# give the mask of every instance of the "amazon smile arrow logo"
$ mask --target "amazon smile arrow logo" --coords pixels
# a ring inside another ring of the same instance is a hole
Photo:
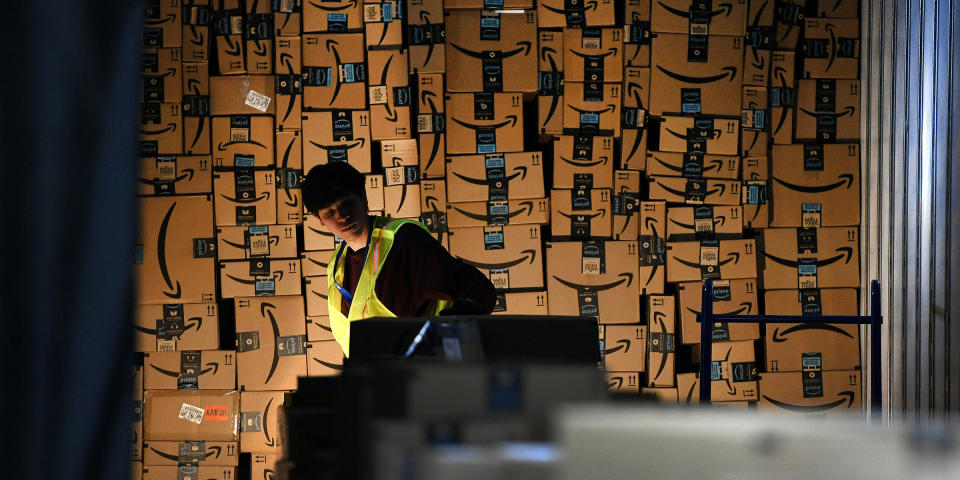
[[[176,14],[169,14],[163,18],[157,19],[146,19],[142,21],[146,25],[160,25],[168,22],[172,22],[176,20]]]
[[[584,217],[592,220],[594,218],[601,217],[601,218],[605,217],[606,209],[597,209],[599,210],[595,213],[587,215],[575,214],[568,214],[559,210],[560,215],[572,220],[575,217],[579,218]]]
[[[628,287],[632,284],[633,274],[628,272],[626,272],[618,275],[621,279],[617,281],[598,285],[593,285],[579,284],[565,280],[553,275],[553,278],[563,285],[578,291],[584,290],[597,292],[610,289],[618,286],[626,282],[627,282],[626,286]]]
[[[507,269],[525,262],[529,255],[529,263],[533,264],[536,257],[536,250],[529,249],[521,251],[523,255],[519,258],[511,261],[500,263],[483,263],[477,262],[461,257],[457,257],[465,263],[479,269],[493,270],[496,269]]]
[[[706,163],[703,168],[703,172],[709,172],[715,170],[718,172],[720,171],[723,165],[723,160],[719,159],[713,159]],[[669,170],[680,173],[683,173],[683,169],[669,164],[665,162],[660,158],[654,155],[654,159],[664,167]]]
[[[162,220],[158,235],[157,254],[160,271],[168,290],[173,290],[174,288],[168,269],[166,258],[166,235],[170,220],[177,203],[173,202]],[[180,282],[176,280],[176,287],[175,291],[164,291],[163,294],[170,298],[179,299],[182,293]]]
[[[577,13],[589,10],[590,11],[595,11],[598,5],[596,1],[585,1],[582,9],[574,8],[569,10],[565,9],[561,9],[547,5],[542,4],[539,6],[551,12],[565,16],[571,13]]]
[[[184,332],[192,328],[199,332],[202,325],[202,317],[192,317],[187,319],[184,325]],[[135,324],[134,326],[135,330],[136,330],[149,335],[157,335],[158,331],[157,329],[151,329],[140,326]],[[194,323],[187,323],[189,322],[196,322]]]
[[[764,399],[776,406],[790,411],[804,413],[813,413],[827,411],[842,405],[845,402],[847,402],[847,408],[852,407],[855,396],[854,391],[841,391],[838,395],[845,398],[839,398],[838,400],[825,404],[804,406],[802,405],[796,405],[776,400],[766,395],[762,395]]]
[[[722,131],[718,129],[714,129],[710,132],[708,136],[702,137],[698,135],[691,136],[684,134],[679,133],[669,128],[666,128],[667,132],[676,137],[685,141],[697,140],[706,139],[719,139],[722,135]]]
[[[812,112],[808,110],[803,108],[799,108],[800,111],[809,116],[814,117],[820,117],[824,116],[838,118],[845,116],[853,117],[856,110],[854,106],[847,106],[840,112]]]
[[[270,193],[268,189],[263,195],[249,198],[245,199],[241,199],[233,197],[229,197],[221,193],[221,197],[229,201],[234,203],[245,204],[258,202],[262,200],[270,198]]]
[[[208,368],[195,373],[197,377],[204,375],[212,371],[214,376],[218,373],[219,365],[217,362],[208,362],[206,365]],[[179,378],[182,373],[168,370],[158,367],[155,365],[151,364],[151,368],[164,375],[169,376],[175,378]],[[186,372],[189,374],[193,374],[195,372]]]
[[[147,136],[164,134],[163,133],[176,131],[177,124],[172,122],[167,124],[167,127],[160,129],[155,130],[151,130],[146,128],[139,128],[139,132],[143,135]]]
[[[745,314],[749,315],[752,311],[753,304],[749,302],[740,302],[741,308],[733,311],[725,312],[721,313],[717,312],[716,315],[738,315]],[[701,313],[700,311],[686,306],[687,311],[688,311],[699,317]]]
[[[341,365],[336,364],[323,361],[317,358],[313,358],[314,361],[328,368],[335,370],[342,371],[344,367]]]
[[[533,206],[533,201],[525,201],[520,203],[521,208],[513,212],[509,212],[505,215],[497,215],[479,214],[467,211],[460,208],[455,205],[450,205],[453,209],[465,216],[472,219],[489,223],[493,218],[505,218],[510,219],[524,213],[525,209],[527,215],[532,214]]]
[[[271,366],[264,383],[268,385],[277,368],[279,360],[279,343],[277,340],[279,337],[279,328],[273,312],[277,307],[269,302],[265,302],[260,305],[261,317],[268,320],[269,320],[273,332],[274,344],[274,351]],[[267,411],[265,408],[264,417],[266,420]],[[267,407],[269,409],[269,402]]]
[[[817,260],[816,265],[819,269],[820,268],[830,265],[846,257],[844,263],[849,264],[852,258],[853,251],[853,247],[841,247],[834,250],[840,254],[830,258],[822,260]],[[784,266],[796,269],[801,263],[797,261],[784,259],[764,251],[763,253],[765,257],[775,262]]]
[[[717,267],[722,266],[732,261],[735,265],[739,262],[740,258],[739,252],[729,252],[726,259],[718,262]],[[674,259],[678,262],[689,267],[698,269],[702,266],[698,263],[690,262],[683,259],[679,257],[674,256]]]
[[[672,218],[671,217],[670,222],[684,229],[691,230],[696,230],[696,226],[692,224],[688,224],[682,223]],[[718,216],[713,219],[713,224],[723,226],[725,223],[725,216]]]
[[[631,343],[630,339],[621,339],[616,342],[621,345],[608,349],[604,349],[604,355],[608,355],[616,352],[623,349],[623,353],[628,353]]]
[[[697,76],[689,76],[673,72],[657,64],[657,69],[669,77],[681,82],[691,84],[707,84],[721,80],[729,76],[729,81],[732,82],[737,78],[737,68],[733,66],[720,68],[725,72],[720,74],[709,76],[695,77]]]
[[[601,160],[595,161],[589,161],[571,160],[564,157],[560,156],[561,160],[568,164],[572,165],[576,167],[586,168],[595,166],[600,165],[606,165],[608,159],[605,155]]]
[[[662,312],[657,311],[654,315],[659,324],[661,329],[660,331],[665,335],[667,334],[665,323],[663,318],[667,316]],[[665,367],[667,360],[668,355],[666,353],[661,356],[661,360],[660,365],[656,374],[654,377],[654,380],[658,379],[662,373]],[[666,352],[666,348],[664,345],[663,351]]]
[[[191,181],[193,180],[194,173],[194,169],[184,169],[183,174],[175,178],[174,183],[178,183],[184,180]],[[159,184],[164,184],[169,182],[163,180],[157,179],[152,179],[138,178],[139,182],[145,184],[155,186]]]
[[[226,151],[228,146],[239,144],[249,144],[254,145],[263,149],[268,149],[265,145],[257,141],[250,139],[246,140],[240,141],[230,141],[226,143],[222,142],[218,143],[218,151]]]
[[[236,243],[226,239],[224,239],[224,243],[232,247],[245,250],[249,247],[247,244]],[[270,245],[277,246],[279,245],[279,236],[268,236],[268,242]]]
[[[313,145],[318,148],[322,149],[328,152],[336,150],[350,150],[354,148],[358,147],[362,148],[365,144],[365,138],[358,138],[357,140],[351,143],[343,144],[322,144],[309,140],[309,143]]]
[[[821,330],[838,333],[851,339],[855,338],[847,332],[840,328],[830,324],[815,323],[807,323],[803,324],[799,324],[785,329],[781,332],[779,327],[776,327],[773,334],[773,342],[780,343],[788,341],[785,337],[790,334],[795,332],[807,330]]]
[[[733,9],[733,5],[729,3],[721,3],[718,10],[713,11],[709,13],[709,17],[712,18],[722,14],[726,17],[730,16]],[[691,12],[680,10],[665,4],[661,1],[658,1],[659,5],[665,10],[674,15],[687,19],[691,18]]]
[[[668,192],[681,197],[687,197],[687,192],[675,189],[666,185],[658,180],[659,179],[654,178],[653,181],[655,182],[662,188]],[[725,184],[721,183],[717,183],[714,189],[707,190],[704,194],[705,196],[709,196],[717,194],[720,196],[723,196],[725,192]]]
[[[528,55],[532,47],[532,43],[528,41],[522,41],[515,44],[519,47],[517,49],[502,52],[501,58],[504,59],[508,58],[523,52],[524,57]],[[479,59],[484,59],[489,56],[483,52],[479,52],[464,48],[454,43],[450,43],[453,47],[468,56]]]
[[[250,280],[236,277],[230,274],[225,275],[232,280],[241,284],[250,285],[255,285],[257,282],[257,280]],[[278,281],[282,280],[283,275],[283,271],[279,270],[273,272],[273,274],[271,278]]]
[[[584,58],[590,58],[595,57],[604,58],[613,55],[617,55],[618,49],[614,47],[610,47],[608,51],[602,54],[597,55],[593,55],[581,53],[574,50],[570,50],[570,52],[579,57]]]
[[[515,173],[502,179],[504,182],[508,183],[519,176],[521,180],[524,180],[527,172],[527,167],[523,166],[518,166],[513,169]],[[488,181],[485,179],[477,179],[465,176],[454,171],[454,175],[468,183],[484,186],[488,186]]]
[[[804,186],[786,182],[778,178],[774,177],[774,181],[792,190],[804,193],[821,193],[836,189],[846,184],[845,188],[849,190],[852,186],[855,177],[851,174],[842,174],[837,177],[841,180],[839,181],[828,185],[812,186]]]
[[[596,110],[582,109],[572,105],[568,104],[568,107],[577,112],[581,114],[597,114],[597,115],[609,112],[613,112],[616,110],[617,106],[613,104],[607,104],[606,108]]]
[[[308,4],[318,9],[329,11],[341,11],[349,9],[355,9],[357,6],[357,0],[352,1],[348,2],[344,5],[338,5],[332,6],[322,5],[326,2],[317,3],[313,1],[308,1]]]
[[[498,129],[507,125],[511,125],[511,128],[515,127],[518,120],[518,115],[507,115],[505,121],[491,125],[481,125],[465,122],[460,120],[456,118],[453,118],[453,121],[462,126],[469,129],[476,130],[482,128],[489,128]]]

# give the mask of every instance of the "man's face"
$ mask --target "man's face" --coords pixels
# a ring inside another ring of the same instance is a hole
[[[350,194],[331,205],[318,211],[314,214],[330,232],[352,244],[358,241],[365,242],[368,231],[369,221],[365,202],[358,194]]]

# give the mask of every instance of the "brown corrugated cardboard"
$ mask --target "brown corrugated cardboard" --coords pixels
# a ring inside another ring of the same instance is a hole
[[[218,226],[257,224],[276,224],[276,199],[275,170],[271,167],[255,167],[252,155],[238,155],[231,159],[226,159],[227,165],[221,169],[216,169],[213,175],[215,218]]]
[[[210,93],[210,81],[209,64],[205,62],[199,63],[193,63],[185,60],[182,66],[182,92],[184,96],[184,101],[188,100],[190,95],[200,95],[209,97]]]
[[[383,191],[385,180],[383,175],[375,174],[365,175],[365,193],[368,204],[368,208],[370,212],[380,211],[384,211],[384,193]]]
[[[763,86],[755,86],[745,85],[743,88],[741,118],[741,129],[745,130],[762,131],[769,129],[769,95],[767,87]]]
[[[216,116],[221,115],[271,115],[275,113],[275,106],[273,101],[275,86],[274,77],[269,75],[245,76],[210,76],[211,108],[211,114]],[[272,101],[266,102],[256,102],[257,95],[264,95]]]
[[[131,435],[130,440],[131,456],[131,460],[142,460],[143,456],[143,395],[144,391],[143,386],[143,365],[135,365],[133,369],[133,376],[132,380],[133,392],[133,416],[131,424]]]
[[[803,22],[805,18],[807,0],[779,0],[781,1],[774,3],[775,48],[779,50],[795,50],[798,46],[799,41],[802,33]]]
[[[183,124],[180,103],[150,103],[140,103],[139,134],[139,153],[140,157],[155,156],[161,154],[181,154],[183,150],[183,138],[182,134]]]
[[[421,214],[420,182],[418,166],[399,166],[386,169],[386,185],[384,189],[384,214],[396,218],[411,218],[418,219]]]
[[[741,185],[742,193],[743,217],[743,223],[744,227],[759,229],[768,227],[769,219],[769,211],[770,205],[769,201],[770,183],[768,180],[744,180]]]
[[[210,11],[207,4],[201,5],[194,1],[192,5],[184,5],[181,11],[182,15],[182,31],[181,42],[183,49],[183,62],[208,62],[210,58],[211,39],[212,31],[210,24]]]
[[[859,144],[852,143],[831,145],[775,145],[772,152],[772,215],[770,227],[797,227],[814,228],[824,226],[855,226],[860,224],[860,165]]]
[[[684,117],[667,115],[663,117],[660,127],[660,140],[659,147],[661,151],[686,153],[692,151],[698,151],[706,154],[729,155],[737,155],[739,150],[739,120],[724,118],[702,117]],[[737,97],[737,114],[739,114],[739,89],[738,94],[733,96]],[[651,98],[658,96],[655,91]]]
[[[690,113],[706,115],[740,115],[740,92],[743,78],[742,69],[744,54],[742,37],[711,35],[707,37],[691,37],[684,34],[656,34],[652,42],[650,111],[656,115],[667,113]],[[706,45],[691,44],[695,39],[707,39]]]
[[[406,37],[409,47],[409,67],[411,72],[418,73],[442,73],[446,71],[445,56],[445,49],[446,35],[444,21],[444,0],[415,0],[407,3],[406,13],[408,24]]]
[[[446,125],[444,94],[444,79],[442,73],[423,73],[416,76],[419,91],[417,98],[418,105],[417,128],[419,145],[420,167],[423,178],[441,178],[445,176],[446,137],[445,133]]]
[[[198,102],[197,106],[184,102],[183,109],[192,108],[194,112],[203,112],[199,115],[194,115],[190,112],[184,112],[183,123],[183,152],[188,155],[202,155],[209,156],[211,153],[211,129],[212,119],[207,115],[208,111],[204,110],[209,105],[209,97],[194,97],[200,98],[199,102],[206,102],[206,106]]]
[[[308,316],[306,319],[306,333],[308,342],[334,340],[334,338],[330,324],[330,320],[328,316]]]
[[[304,276],[304,286],[305,290],[304,294],[306,301],[306,315],[313,317],[318,316],[324,316],[328,315],[328,279],[325,271],[312,276]]]
[[[771,114],[771,136],[774,144],[793,144],[793,130],[795,110],[797,103],[796,78],[796,54],[792,51],[774,51],[771,55],[770,89],[769,87]]]
[[[332,340],[326,341],[312,342],[308,343],[308,376],[312,377],[325,376],[338,376],[342,372],[344,359],[343,352],[338,342]]]
[[[731,36],[743,36],[745,32],[745,21],[747,7],[744,1],[722,3],[711,8],[712,2],[697,2],[689,0],[659,0],[651,4],[652,31],[659,33],[672,33],[703,36],[707,35],[716,36],[722,35]]]
[[[608,371],[622,371],[641,372],[646,371],[647,337],[647,325],[631,324],[629,325],[605,325],[604,330],[603,361],[604,369]]]
[[[236,367],[235,352],[231,350],[195,351],[182,350],[175,352],[148,352],[144,354],[145,390],[231,390],[236,388]]]
[[[369,84],[368,92],[371,118],[371,137],[376,140],[411,138],[411,92],[409,85],[407,50],[372,50],[368,52]]]
[[[649,107],[650,85],[650,67],[625,66],[623,76],[623,90],[624,94],[623,104],[625,111],[627,107],[637,108],[646,111]],[[642,116],[638,116],[639,120],[634,124],[643,125]]]
[[[491,8],[516,10],[517,9],[530,9],[534,8],[534,2],[531,0],[505,0],[501,2],[498,0],[451,0],[449,3],[445,3],[445,9],[450,10],[473,9],[493,9]]]
[[[474,10],[454,10],[445,12],[447,90],[452,92],[537,92],[537,60],[537,19],[536,12],[531,10],[520,13],[498,12],[478,9]],[[462,8],[461,2],[450,2],[446,7],[455,3]]]
[[[132,461],[131,464],[131,473],[130,480],[143,480],[143,463],[140,461]]]
[[[543,289],[543,255],[539,225],[505,225],[492,227],[451,229],[449,239],[451,255],[478,269],[487,276],[498,290],[521,289]]]
[[[306,375],[306,329],[303,296],[253,297],[235,298],[236,324],[237,382],[240,389],[247,391],[282,390],[294,390],[297,386],[297,377]]]
[[[649,69],[638,67],[626,67],[625,75],[624,98],[622,113],[622,126],[621,167],[628,170],[646,170],[647,140],[646,109],[649,103]],[[640,76],[638,81],[634,79],[635,73]]]
[[[236,468],[231,466],[199,466],[183,465],[179,466],[169,465],[163,465],[161,466],[144,466],[142,480],[177,480],[189,478],[202,478],[205,480],[230,480],[236,477]]]
[[[621,167],[627,170],[641,171],[646,169],[647,149],[647,128],[643,126],[639,128],[634,128],[626,123],[626,118],[622,130]]]
[[[642,201],[640,205],[639,230],[639,279],[640,293],[646,295],[664,293],[666,256],[665,244],[666,226],[666,202]]]
[[[368,78],[365,60],[364,39],[362,34],[323,34],[305,33],[302,38],[303,85],[304,89],[303,106],[313,108],[336,109],[366,109],[366,82]]]
[[[612,202],[613,222],[613,228],[612,235],[614,240],[635,240],[639,238],[640,207],[640,189],[642,173],[635,171],[618,170],[614,172],[614,186]]]
[[[420,220],[438,239],[442,243],[446,244],[446,238],[448,230],[448,221],[446,189],[446,182],[443,180],[423,180],[420,184],[420,196],[421,202],[420,207],[421,213]]]
[[[676,297],[655,295],[647,297],[647,330],[648,334],[647,349],[649,357],[649,369],[647,377],[647,386],[658,388],[675,386],[676,328]]]
[[[274,20],[274,30],[275,36],[282,38],[287,37],[297,37],[301,35],[302,15],[302,2],[296,1],[292,2],[279,2],[272,5]]]
[[[613,0],[600,0],[590,3],[570,2],[563,0],[540,0],[537,5],[538,24],[540,28],[561,27],[567,27],[578,28],[614,25],[616,20],[614,2]]]
[[[858,227],[824,227],[815,229],[775,228],[762,230],[762,262],[763,286],[767,289],[860,287]]]
[[[326,275],[329,262],[333,255],[334,250],[323,250],[319,251],[307,251],[301,253],[301,273],[304,278],[315,276]]]
[[[612,189],[595,189],[581,188],[577,190],[551,190],[551,217],[550,228],[553,238],[569,238],[583,240],[594,238],[611,238],[612,232]]]
[[[147,466],[176,465],[225,466],[238,466],[238,442],[206,441],[201,440],[180,442],[168,441],[152,441],[144,444],[144,459],[143,464]]]
[[[758,180],[765,180],[769,179],[769,158],[765,155],[763,156],[748,156],[743,158],[742,165],[742,178],[747,181]]]
[[[238,441],[239,413],[239,392],[229,390],[167,391],[146,391],[144,395],[145,441],[185,441],[189,440],[228,441]]]
[[[257,479],[272,480],[278,477],[278,470],[276,465],[282,455],[254,453],[251,457],[251,479]]]
[[[564,77],[567,82],[610,83],[618,83],[623,80],[622,39],[623,30],[614,26],[606,28],[565,28],[563,44],[564,50]]]
[[[755,243],[754,239],[734,240],[722,240],[704,239],[698,242],[667,242],[667,281],[671,283],[680,282],[699,281],[703,278],[740,279],[757,277],[757,264]]]
[[[158,102],[179,103],[182,99],[182,87],[181,48],[158,48],[156,49],[144,49],[142,53],[140,102]]]
[[[714,280],[713,309],[714,314],[754,315],[760,313],[757,295],[757,279]],[[680,318],[681,344],[699,344],[701,336],[701,324],[696,320],[702,309],[702,294],[703,284],[699,282],[677,284]],[[716,322],[712,329],[713,341],[731,341],[754,340],[760,338],[758,324]]]
[[[653,200],[662,200],[672,203],[718,205],[739,205],[741,201],[740,187],[742,183],[738,180],[727,180],[674,177],[652,177],[648,177],[649,197]]]
[[[501,154],[454,156],[447,158],[447,198],[450,203],[485,201],[499,201],[521,199],[535,199],[545,197],[541,152],[522,152]]]
[[[537,131],[542,134],[562,134],[563,110],[563,51],[563,29],[557,28],[548,30],[544,29],[538,31],[539,47],[538,66],[538,123]]]
[[[740,157],[736,156],[691,153],[647,151],[646,170],[647,175],[699,178],[727,179],[731,180],[740,179]]]
[[[761,393],[757,407],[765,412],[813,418],[821,418],[837,416],[846,417],[863,414],[861,372],[857,369],[848,371],[763,373],[760,377],[759,386]]]
[[[745,53],[743,67],[743,81],[744,85],[751,85],[760,86],[767,85],[770,79],[769,72],[770,59],[772,52],[761,47],[753,46],[748,43]],[[772,37],[767,33],[759,33],[762,37],[757,41],[770,41]],[[751,39],[748,35],[748,41]],[[759,27],[762,28],[770,28],[768,27]]]
[[[275,82],[276,102],[276,127],[278,131],[301,129],[303,83],[302,72],[302,57],[301,53],[302,39],[298,36],[292,37],[277,37],[276,42],[276,78]]]
[[[860,369],[859,326],[853,325],[813,323],[801,324],[780,324],[768,324],[765,340],[766,354],[766,370],[771,372],[784,371],[803,371],[809,366],[825,370],[847,370]],[[767,315],[858,315],[857,290],[844,288],[840,289],[795,290],[767,290],[764,295]]]
[[[741,155],[744,159],[748,157],[764,157],[768,156],[768,147],[770,143],[770,134],[768,131],[746,130],[741,128]],[[745,176],[744,178],[749,178]]]
[[[817,6],[818,8],[816,12],[818,17],[831,18],[859,18],[859,2],[855,0],[838,0],[834,2],[818,2]]]
[[[278,258],[291,258],[297,256],[297,245],[296,228],[291,225],[249,225],[245,226],[226,226],[217,228],[218,260],[239,260],[257,257]]]
[[[246,70],[250,75],[263,75],[273,73],[274,44],[273,33],[274,22],[271,15],[265,14],[250,14],[244,16],[245,30],[244,34]]]
[[[533,292],[504,292],[498,293],[495,306],[492,315],[534,315],[545,316],[549,314],[547,295],[547,291],[535,291]]]
[[[721,236],[739,235],[743,234],[743,206],[729,206],[717,207],[704,205],[696,207],[670,207],[667,211],[667,239],[672,240],[677,240],[684,237],[691,238],[699,234],[709,234]]]
[[[406,2],[399,0],[379,0],[375,2],[365,2],[362,8],[364,19],[365,43],[369,52],[387,49],[401,49],[404,43],[403,14]],[[408,60],[404,58],[404,69]]]
[[[640,390],[639,382],[640,372],[623,372],[605,371],[607,378],[610,392],[616,394],[638,394]]]
[[[243,51],[245,46],[244,37],[245,32],[243,23],[244,19],[243,11],[237,2],[230,1],[215,5],[212,24],[219,69],[220,74],[226,75],[231,74],[241,74],[246,73],[245,64],[245,57]]]
[[[697,373],[684,373],[682,374],[677,374],[676,379],[679,404],[699,404],[699,377]]]
[[[552,242],[547,244],[547,286],[550,315],[577,315],[597,317],[602,325],[640,323],[637,241],[594,241],[590,242]]]
[[[542,135],[559,135],[563,134],[563,114],[562,110],[564,102],[563,95],[545,95],[541,94],[537,96],[538,114],[538,132]]]
[[[478,227],[496,225],[520,225],[529,224],[546,225],[550,223],[550,199],[544,198],[543,199],[513,200],[502,202],[466,202],[449,204],[446,212],[449,228]]]
[[[194,303],[214,300],[215,290],[214,265],[215,247],[212,200],[210,196],[140,197],[140,220],[139,237],[136,241],[136,255],[134,269],[138,304],[150,304],[175,302]]]
[[[303,171],[299,168],[287,168],[280,166],[284,163],[278,164],[277,175],[276,195],[277,201],[277,223],[284,225],[296,225],[303,222],[303,209],[301,183],[303,176]],[[285,156],[280,162],[286,163],[288,161]],[[299,141],[294,142],[299,146]]]
[[[308,251],[325,250],[333,250],[335,245],[335,236],[322,226],[319,220],[313,215],[309,214],[304,216],[304,249]]]
[[[229,116],[212,117],[212,126],[213,159],[215,167],[228,167],[232,165],[237,155],[250,156],[253,160],[255,166],[273,166],[276,160],[275,153],[274,121],[271,116],[265,116],[235,115]]]
[[[614,152],[614,141],[612,137],[562,135],[554,138],[554,159],[553,188],[560,189],[567,189],[574,188],[575,184],[586,182],[593,188],[613,188]]]
[[[363,19],[360,2],[353,0],[335,1],[309,2],[304,2],[302,14],[303,32],[350,32],[363,30]]]
[[[308,172],[313,166],[334,161],[346,161],[362,173],[371,173],[371,144],[369,112],[362,110],[349,111],[344,110],[305,113],[302,120],[304,171]]]
[[[381,165],[386,168],[401,166],[417,166],[419,161],[417,141],[413,139],[396,139],[394,140],[385,140],[380,143],[381,161]]]
[[[284,392],[274,391],[251,392],[244,391],[240,393],[240,452],[274,453],[278,454],[282,452],[282,446],[281,442],[285,435],[280,434],[285,427],[282,423],[284,417],[280,413],[283,407],[284,397]],[[305,375],[305,369],[301,375]]]
[[[827,79],[859,79],[860,51],[860,28],[859,19],[855,18],[807,18],[804,23],[803,56],[803,78]],[[856,1],[849,4],[856,6]]]
[[[214,350],[218,348],[219,340],[217,305],[213,302],[193,304],[170,304],[136,305],[134,314],[135,350],[143,352],[189,350]]]
[[[277,131],[275,135],[276,143],[276,159],[275,164],[278,169],[291,169],[298,170],[302,169],[303,164],[302,147],[302,136],[300,131]]]
[[[711,397],[713,402],[742,401],[753,401],[758,399],[758,371],[753,341],[740,341],[738,342],[714,342],[712,348],[712,373]],[[693,349],[698,352],[698,348]]]
[[[207,194],[212,192],[212,179],[211,156],[162,155],[155,157],[146,157],[140,159],[138,186],[138,195]]]
[[[447,154],[484,154],[500,152],[523,152],[523,114],[522,95],[513,93],[502,93],[488,94],[484,93],[464,94],[449,94],[446,98],[446,112],[448,121],[446,125]]]
[[[621,91],[620,79],[616,83],[603,84],[595,83],[567,82],[564,87],[563,132],[568,135],[598,135],[611,136],[619,138],[621,133],[621,117],[620,113]]]
[[[179,0],[164,0],[145,6],[141,25],[142,41],[142,46],[146,48],[175,47],[180,47],[182,43],[182,33],[181,4]]]
[[[799,80],[797,91],[797,107],[795,129],[795,137],[797,141],[814,141],[824,143],[832,143],[845,141],[856,142],[860,137],[860,80],[821,79],[819,80]]]
[[[624,66],[650,66],[650,44],[652,35],[651,26],[651,0],[626,0],[624,20],[627,24],[624,28]]]
[[[222,298],[231,298],[248,296],[301,295],[301,287],[299,267],[299,259],[266,259],[258,258],[250,260],[219,262],[221,294]]]
[[[675,388],[642,388],[641,393],[645,395],[651,395],[663,404],[673,405],[678,403],[678,390]]]

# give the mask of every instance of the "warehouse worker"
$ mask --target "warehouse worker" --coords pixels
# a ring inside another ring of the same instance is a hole
[[[340,239],[328,264],[328,303],[331,328],[345,355],[349,356],[350,322],[375,317],[488,314],[493,310],[496,300],[496,292],[491,282],[479,270],[452,257],[421,223],[413,220],[368,215],[364,176],[344,161],[314,166],[308,173],[302,185],[303,200],[307,211],[318,219],[324,227]]]

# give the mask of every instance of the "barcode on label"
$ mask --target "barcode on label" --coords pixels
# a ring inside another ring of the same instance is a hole
[[[259,93],[253,90],[251,90],[246,97],[245,104],[262,112],[265,113],[267,112],[271,99],[265,95]]]
[[[179,418],[186,420],[199,425],[203,421],[205,410],[202,408],[183,403],[179,413]]]

